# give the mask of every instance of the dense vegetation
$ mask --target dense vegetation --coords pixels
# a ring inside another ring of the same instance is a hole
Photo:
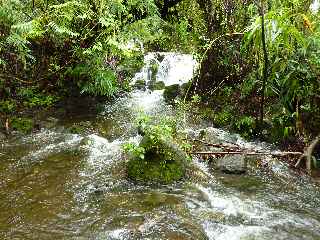
[[[189,94],[199,96],[203,116],[211,120],[218,126],[226,126],[240,132],[246,137],[259,136],[269,141],[279,141],[283,143],[297,143],[301,147],[318,133],[320,128],[320,57],[319,12],[314,2],[292,0],[284,1],[272,0],[268,1],[190,0],[111,0],[107,1],[89,0],[72,1],[62,0],[0,0],[0,127],[4,130],[19,128],[26,132],[30,130],[31,120],[23,117],[22,113],[30,109],[49,108],[64,98],[81,94],[108,98],[116,97],[119,92],[130,90],[129,83],[134,73],[142,66],[144,53],[148,51],[181,51],[195,54],[200,62],[199,72],[193,81],[193,86]]]

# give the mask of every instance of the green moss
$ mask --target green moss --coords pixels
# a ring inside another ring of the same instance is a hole
[[[141,159],[137,158],[129,161],[128,166],[128,173],[129,177],[135,180],[147,182],[171,183],[175,181],[179,180],[184,176],[185,170],[181,165],[175,162],[157,161],[145,161]]]
[[[147,182],[171,183],[175,181],[180,180],[184,176],[187,164],[189,158],[185,152],[181,150],[179,146],[168,140],[158,138],[154,138],[154,136],[146,135],[143,139],[140,144],[137,148],[139,154],[135,154],[128,162],[128,174],[130,178],[135,180]]]
[[[165,87],[164,94],[164,98],[166,102],[171,102],[177,97],[181,94],[180,84],[179,86],[179,84],[176,84],[172,85]]]
[[[137,80],[134,85],[134,88],[141,90],[145,90],[146,86],[146,81],[144,80]]]
[[[152,81],[156,81],[156,76],[158,72],[159,66],[157,63],[152,63],[150,67],[151,73],[151,79]]]
[[[165,88],[165,83],[162,81],[157,81],[159,82],[154,81],[150,81],[148,84],[148,88],[153,91],[156,90],[161,90]]]

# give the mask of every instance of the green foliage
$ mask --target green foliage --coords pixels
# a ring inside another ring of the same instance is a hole
[[[142,147],[140,147],[132,143],[125,143],[123,146],[123,150],[127,153],[131,155],[131,157],[138,159],[144,160],[145,156],[144,153],[145,155],[145,149]]]
[[[295,122],[295,118],[294,115],[291,115],[285,112],[285,108],[284,111],[281,113],[273,116],[272,121],[273,128],[271,130],[271,135],[272,139],[279,140],[277,139],[284,140],[289,139],[295,136],[295,130],[294,126]]]
[[[301,131],[297,124],[304,119],[301,117],[315,111],[320,106],[314,105],[316,97],[319,93],[319,88],[320,50],[319,20],[318,15],[313,14],[309,9],[310,1],[289,1],[283,2],[275,1],[271,1],[269,5],[270,8],[265,15],[266,35],[267,47],[269,58],[270,68],[268,69],[269,77],[267,84],[266,93],[267,99],[278,103],[267,107],[271,112],[273,127],[282,134],[275,134],[279,137],[284,138]],[[243,83],[241,88],[243,96],[248,96],[260,86],[259,79],[261,79],[262,73],[261,30],[261,19],[257,14],[253,19],[252,24],[248,27],[243,42],[242,51],[246,56],[250,56],[252,63],[255,67],[248,75],[247,79]],[[279,109],[284,112],[286,114],[278,115]]]
[[[39,92],[40,91],[36,88],[22,88],[17,91],[17,96],[21,98],[22,101],[24,106],[28,108],[39,107],[50,107],[55,103],[57,102],[59,98],[56,96],[51,95],[47,95],[43,93]]]
[[[225,109],[221,111],[214,114],[213,121],[216,125],[221,127],[222,126],[226,126],[230,125],[230,121],[232,120],[232,116],[233,116],[231,112],[231,111],[227,110],[229,109]]]
[[[20,132],[26,134],[31,132],[33,128],[33,120],[28,118],[15,117],[11,119],[11,128]]]
[[[0,101],[0,112],[4,113],[9,114],[14,112],[16,108],[16,102],[12,100],[3,100],[5,101]]]
[[[103,70],[99,69],[89,74],[93,77],[92,78],[91,81],[87,82],[81,87],[82,89],[82,93],[87,93],[98,96],[112,96],[117,90],[116,84],[117,78],[117,77],[114,72],[110,69]]]
[[[256,127],[256,122],[254,118],[250,116],[243,116],[234,123],[234,126],[236,130],[240,132],[243,137],[248,138],[253,137],[254,131]]]

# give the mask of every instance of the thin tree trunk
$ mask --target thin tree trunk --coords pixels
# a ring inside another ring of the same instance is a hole
[[[264,115],[265,97],[265,93],[268,76],[268,54],[266,45],[265,26],[265,16],[264,18],[265,13],[264,4],[264,0],[261,0],[261,13],[260,11],[261,17],[261,24],[262,44],[264,61],[263,78],[261,97],[260,114],[260,122],[263,123]]]
[[[314,150],[316,146],[320,141],[320,135],[318,135],[311,143],[305,151],[303,155],[300,158],[296,164],[295,167],[298,167],[301,163],[304,158],[306,162],[306,169],[309,175],[313,174],[312,173],[312,155]]]

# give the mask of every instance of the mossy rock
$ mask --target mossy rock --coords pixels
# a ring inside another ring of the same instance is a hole
[[[146,81],[144,80],[138,80],[134,83],[133,87],[136,89],[141,90],[145,90],[146,88]]]
[[[162,81],[150,81],[148,84],[148,88],[153,91],[157,90],[161,90],[165,88],[165,83]]]
[[[175,85],[166,86],[164,92],[164,94],[163,95],[166,102],[171,102],[176,98],[181,95],[181,91],[180,86],[179,84],[173,84]]]
[[[158,72],[159,66],[157,62],[153,62],[150,66],[151,74],[151,81],[156,81],[156,77]]]
[[[144,136],[144,137],[139,146],[145,149],[144,159],[138,158],[133,158],[129,160],[128,165],[128,174],[130,178],[138,181],[149,182],[153,182],[164,183],[168,184],[181,179],[184,177],[189,157],[179,146],[172,142],[158,139],[156,142],[148,136]]]
[[[184,96],[187,94],[188,94],[188,92],[191,86],[192,82],[186,82],[188,83],[183,83],[180,88],[181,90],[181,95]]]

